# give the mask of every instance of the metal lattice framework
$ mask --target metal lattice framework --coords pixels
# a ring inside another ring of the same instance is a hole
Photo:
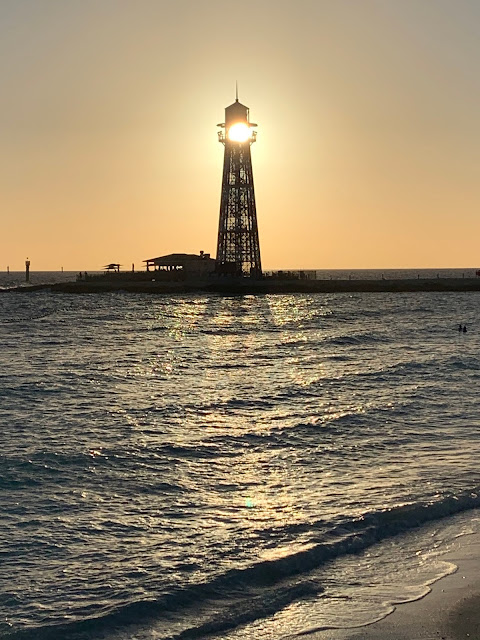
[[[251,128],[257,125],[249,122],[249,109],[238,102],[238,97],[235,103],[225,109],[225,123],[218,125],[226,130],[219,132],[219,139],[225,147],[216,263],[218,273],[224,275],[246,276],[260,279],[262,273],[251,156],[251,144],[256,140],[256,133]],[[230,131],[233,126],[239,124],[248,127],[248,138],[241,141],[231,139]]]

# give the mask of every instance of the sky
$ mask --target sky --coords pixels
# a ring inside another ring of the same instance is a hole
[[[239,4],[212,0],[0,0],[0,270],[22,270],[27,256],[33,270],[97,270],[111,261],[140,269],[144,259],[175,252],[215,254],[224,148],[217,140],[217,123],[224,121],[224,109],[234,101],[237,80],[240,101],[249,107],[251,120],[259,125],[252,156],[263,269],[322,269],[480,267],[480,2],[474,0],[246,0]]]

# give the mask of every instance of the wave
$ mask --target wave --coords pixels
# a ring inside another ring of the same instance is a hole
[[[315,572],[328,561],[347,554],[358,553],[378,542],[409,531],[435,520],[480,507],[480,487],[457,495],[447,494],[434,501],[403,505],[383,510],[373,510],[353,519],[336,522],[329,527],[322,521],[310,525],[310,542],[298,548],[293,545],[293,552],[271,560],[262,560],[248,567],[232,569],[206,582],[174,589],[153,600],[140,600],[95,616],[62,624],[52,624],[29,629],[5,631],[1,636],[6,640],[56,640],[60,637],[64,640],[75,640],[97,638],[102,634],[130,632],[149,626],[170,629],[165,636],[159,631],[155,637],[176,640],[198,639],[213,633],[221,633],[245,623],[269,616],[297,600],[317,596],[323,592],[321,574]],[[177,621],[176,632],[172,633],[171,621]]]
[[[461,357],[457,356],[452,356],[445,363],[448,368],[456,369],[464,371],[480,370],[480,359],[476,357],[470,356],[465,356]]]
[[[323,344],[329,344],[333,346],[358,346],[364,344],[376,344],[380,343],[391,342],[392,338],[384,335],[366,334],[353,334],[351,335],[342,335],[325,339],[320,342]]]

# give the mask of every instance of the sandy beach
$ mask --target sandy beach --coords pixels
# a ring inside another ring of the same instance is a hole
[[[384,619],[367,626],[351,629],[318,631],[304,636],[312,640],[458,640],[465,639],[480,640],[480,534],[463,536],[457,543],[457,548],[441,558],[452,562],[459,567],[457,571],[433,584],[430,593],[420,600],[397,605],[395,611]]]

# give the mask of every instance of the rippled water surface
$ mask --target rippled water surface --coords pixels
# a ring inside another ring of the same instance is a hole
[[[386,614],[394,602],[421,596],[430,582],[452,569],[440,556],[454,538],[476,526],[476,519],[463,516],[480,505],[478,385],[480,379],[479,294],[360,294],[223,297],[217,296],[67,295],[38,292],[0,295],[1,382],[0,391],[0,469],[2,522],[0,578],[0,638],[125,638],[149,639],[221,637],[276,638],[310,629],[361,624]],[[468,333],[457,332],[458,323],[467,324]],[[447,526],[442,516],[458,514]]]

